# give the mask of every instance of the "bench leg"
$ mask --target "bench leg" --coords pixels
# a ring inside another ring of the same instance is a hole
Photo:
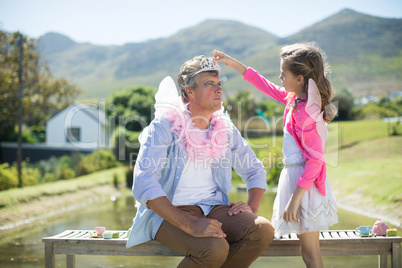
[[[45,268],[54,268],[55,266],[55,255],[53,253],[53,244],[51,243],[45,243]]]
[[[381,254],[383,255],[378,255],[378,268],[387,268],[387,259],[388,255],[386,254]]]
[[[392,243],[392,249],[391,258],[392,268],[400,268],[401,266],[401,244],[399,243]]]
[[[75,255],[66,255],[66,260],[67,266],[65,267],[70,268],[75,268]]]

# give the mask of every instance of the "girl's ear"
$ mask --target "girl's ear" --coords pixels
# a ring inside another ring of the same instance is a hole
[[[303,86],[305,82],[304,79],[305,78],[301,75],[300,74],[297,78],[297,82],[299,82],[301,86]]]

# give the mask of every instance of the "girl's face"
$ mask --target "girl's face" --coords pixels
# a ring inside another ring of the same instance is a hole
[[[281,59],[281,64],[280,69],[281,73],[279,77],[281,81],[283,86],[287,92],[292,92],[297,94],[295,95],[303,94],[303,86],[302,88],[303,83],[303,79],[302,75],[296,76],[288,70],[287,66],[283,62]]]

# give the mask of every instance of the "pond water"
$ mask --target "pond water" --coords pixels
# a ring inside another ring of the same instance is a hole
[[[131,225],[135,210],[133,197],[125,194],[120,197],[108,197],[100,202],[94,203],[87,207],[74,210],[57,216],[36,221],[27,225],[0,233],[0,267],[36,268],[44,267],[44,246],[41,240],[43,237],[55,235],[67,229],[92,229],[96,226],[105,226],[110,230],[127,230]],[[99,267],[176,267],[182,258],[172,257],[168,258],[162,257],[134,257],[92,256],[76,255],[76,268]],[[359,267],[363,268],[377,267],[377,256],[335,256],[327,257],[323,256],[324,267]],[[335,230],[344,229],[354,229],[360,225],[373,225],[376,220],[340,209],[338,210],[339,224],[330,228]],[[291,267],[297,268],[305,267],[301,257],[275,257],[271,258],[263,257],[254,262],[251,267],[255,268],[270,267]],[[270,220],[272,213],[272,206],[275,194],[266,192],[259,213]],[[232,201],[247,200],[247,194],[233,191],[230,196]],[[65,255],[56,255],[56,267],[66,267]],[[398,233],[402,234],[402,229],[398,228]],[[390,229],[396,227],[390,225]],[[390,257],[388,263],[390,268]]]

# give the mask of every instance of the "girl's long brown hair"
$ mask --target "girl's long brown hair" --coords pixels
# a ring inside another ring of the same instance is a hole
[[[335,106],[329,102],[333,99],[333,94],[330,82],[326,77],[326,75],[329,71],[329,66],[326,62],[326,55],[313,43],[304,44],[298,43],[291,45],[285,46],[281,48],[280,55],[283,63],[292,74],[296,76],[301,75],[304,77],[305,92],[307,93],[308,79],[313,79],[317,86],[321,95],[322,111],[324,111],[324,121],[329,122],[335,117],[337,110]]]

